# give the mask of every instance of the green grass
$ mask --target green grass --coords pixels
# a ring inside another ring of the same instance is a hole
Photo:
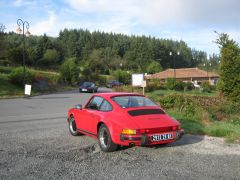
[[[216,91],[213,91],[209,93],[210,92],[203,92],[199,90],[193,90],[183,91],[167,90],[156,90],[150,93],[152,93],[158,95],[163,95],[178,94],[182,94],[196,96],[202,96],[213,97],[217,95]]]
[[[176,119],[181,123],[181,127],[185,130],[185,133],[190,134],[205,134],[204,129],[204,125],[196,119],[198,119],[198,117],[186,117],[181,113],[173,109],[167,111],[170,116],[175,118]]]
[[[212,121],[208,123],[210,124],[204,124],[201,118],[196,116],[188,117],[186,117],[181,113],[176,110],[172,109],[170,109],[169,111],[168,109],[168,114],[176,119],[181,123],[181,127],[185,130],[185,133],[190,134],[203,134],[216,137],[223,137],[225,138],[227,142],[234,143],[240,143],[240,125],[238,124],[233,124],[231,120],[224,122]]]
[[[24,94],[23,88],[21,88],[17,86],[12,84],[9,80],[7,75],[5,74],[0,74],[0,97],[16,96],[20,96]]]
[[[10,67],[0,66],[0,98],[19,97],[25,96],[24,95],[24,87],[20,87],[16,85],[15,85],[10,81],[9,77],[10,73],[17,67]],[[43,90],[37,89],[32,89],[31,94],[32,95],[39,95],[39,94],[55,92],[59,91],[70,90],[74,88],[72,87],[66,86],[62,87],[62,85],[59,89],[58,85],[58,81],[59,77],[60,76],[58,72],[51,71],[47,71],[37,70],[31,69],[36,73],[36,77],[34,78],[47,78],[49,82],[51,85],[51,87]]]
[[[231,123],[227,122],[214,122],[209,126],[205,127],[204,130],[208,135],[218,137],[225,137],[228,142],[240,142],[240,125],[235,125]]]

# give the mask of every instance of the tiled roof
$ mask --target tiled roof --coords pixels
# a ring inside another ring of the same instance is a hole
[[[197,78],[220,77],[216,73],[204,71],[197,68],[182,68],[181,69],[177,69],[175,70],[177,80],[179,78]],[[148,79],[152,79],[156,78],[160,79],[173,78],[174,76],[174,69],[168,69],[166,70],[161,72],[148,76]]]

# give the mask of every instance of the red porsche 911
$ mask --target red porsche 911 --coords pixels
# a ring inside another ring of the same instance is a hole
[[[131,146],[135,145],[140,146],[149,146],[159,144],[165,144],[173,142],[181,138],[185,131],[180,127],[180,123],[166,114],[158,105],[146,97],[142,95],[131,93],[99,93],[92,96],[84,107],[80,104],[76,106],[68,111],[68,118],[69,130],[72,135],[75,136],[83,134],[99,139],[99,143],[101,150],[106,152],[115,151],[119,145],[124,146]]]

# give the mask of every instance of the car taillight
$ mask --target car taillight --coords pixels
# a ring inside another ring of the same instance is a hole
[[[178,130],[179,128],[179,126],[173,126],[172,129],[174,131]]]
[[[123,129],[122,132],[122,134],[129,135],[135,135],[136,134],[136,130],[130,129]]]

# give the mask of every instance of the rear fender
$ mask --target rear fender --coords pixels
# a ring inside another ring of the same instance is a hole
[[[107,122],[102,121],[98,123],[102,123],[106,125],[110,133],[112,141],[116,144],[120,144],[118,143],[119,141],[120,133],[122,128],[118,128],[119,126],[113,124],[113,122]]]

